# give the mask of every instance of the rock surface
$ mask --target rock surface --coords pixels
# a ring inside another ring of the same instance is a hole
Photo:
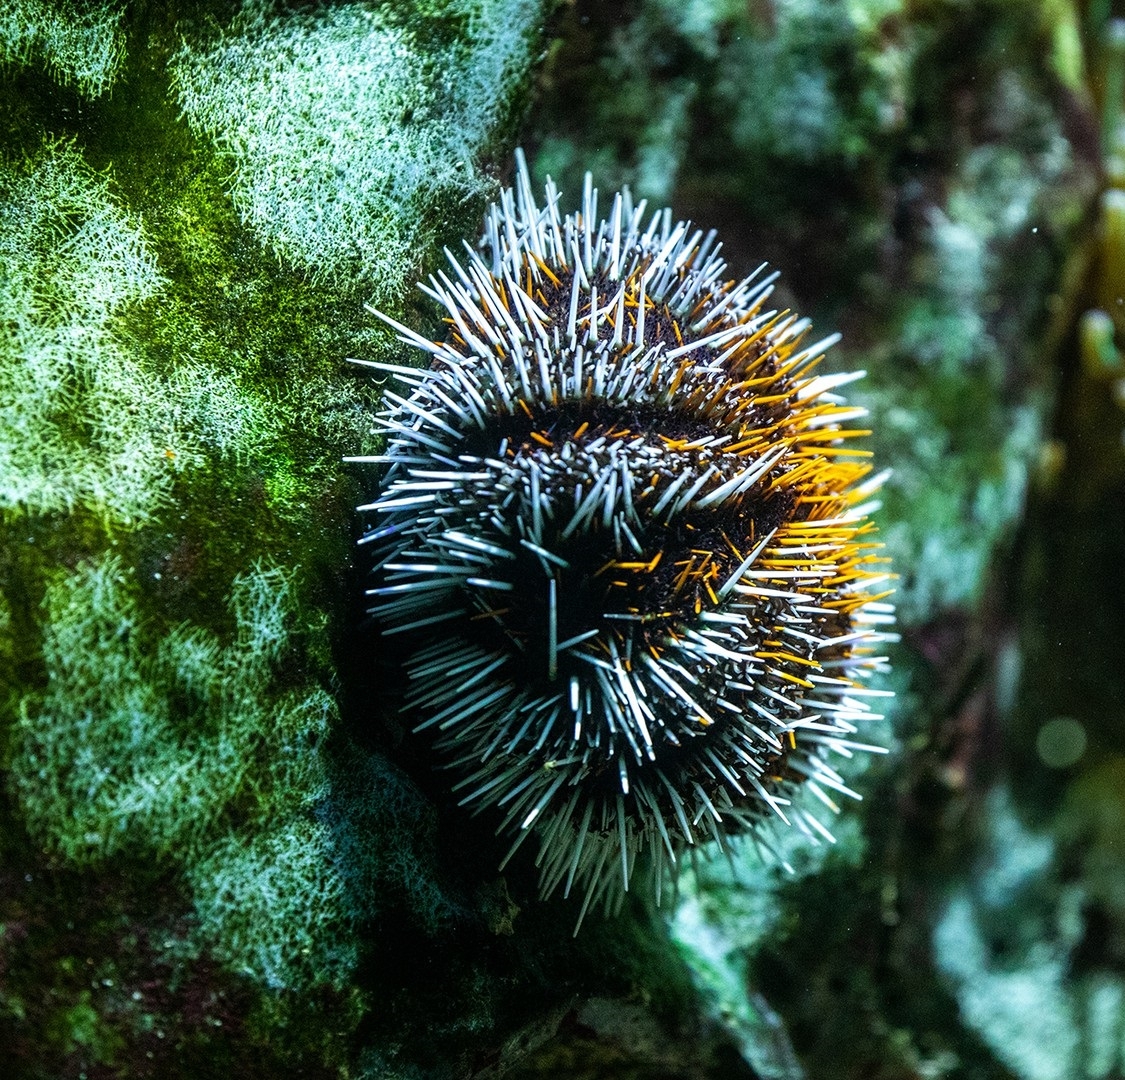
[[[0,19],[0,668],[0,1041],[13,1077],[454,1077],[1109,1078],[1125,1070],[1125,691],[1121,671],[1125,464],[1116,405],[1114,201],[1093,217],[1104,159],[1112,182],[1121,79],[1100,27],[1071,3],[865,0],[639,0],[625,5],[537,0],[411,0],[405,3],[145,2],[14,0]],[[834,848],[782,841],[792,874],[757,854],[685,868],[674,901],[655,911],[639,900],[572,939],[572,904],[537,901],[531,858],[499,872],[494,822],[463,817],[398,709],[396,654],[364,620],[355,512],[373,477],[340,459],[377,450],[372,418],[382,387],[345,361],[398,359],[399,343],[364,307],[372,303],[425,335],[444,332],[414,283],[479,230],[483,208],[509,178],[515,145],[577,205],[584,171],[719,231],[734,274],[768,260],[783,272],[778,298],[845,337],[829,363],[869,373],[849,394],[869,408],[877,461],[892,468],[879,527],[895,565],[902,645],[895,650],[887,757],[855,771],[864,801],[841,816]],[[1107,371],[1079,367],[1078,315],[1099,303],[1110,311]]]

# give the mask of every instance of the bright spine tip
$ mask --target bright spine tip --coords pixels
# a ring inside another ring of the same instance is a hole
[[[382,314],[403,342],[429,357],[429,368],[371,364],[406,389],[385,393],[383,453],[362,460],[384,466],[382,489],[362,510],[375,516],[364,542],[373,553],[372,609],[386,633],[408,635],[408,711],[414,727],[429,731],[462,803],[494,814],[514,853],[530,835],[537,839],[541,892],[582,893],[580,920],[592,905],[613,910],[642,877],[656,897],[684,849],[704,842],[722,848],[777,821],[828,842],[832,833],[803,804],[811,799],[836,814],[829,791],[858,798],[829,762],[882,748],[854,736],[875,719],[865,679],[886,666],[877,646],[892,637],[893,610],[878,588],[888,577],[868,517],[886,473],[874,474],[849,422],[863,417],[834,393],[861,375],[813,373],[836,334],[805,347],[809,321],[765,310],[776,274],[729,280],[716,238],[617,194],[604,221],[597,218],[598,191],[587,176],[580,214],[560,215],[553,183],[539,207],[521,153],[516,181],[487,214],[481,254],[471,247],[421,289],[445,310],[448,340],[435,343]]]

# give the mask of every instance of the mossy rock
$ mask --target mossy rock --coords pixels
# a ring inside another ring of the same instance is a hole
[[[0,265],[0,764],[0,1038],[15,1076],[516,1076],[848,1077],[971,1076],[1033,1075],[959,999],[998,973],[983,944],[988,904],[961,888],[967,846],[988,853],[1001,833],[1035,846],[1004,808],[977,798],[998,679],[997,582],[1045,448],[1057,384],[1047,313],[1095,188],[1079,23],[1068,4],[782,0],[772,5],[644,0],[622,5],[493,0],[289,4],[264,0],[171,4],[18,0],[0,16]],[[731,868],[704,864],[683,873],[677,898],[658,912],[636,896],[616,920],[590,920],[575,942],[573,903],[537,900],[532,857],[508,864],[491,819],[466,817],[403,716],[396,647],[366,623],[356,513],[375,477],[342,458],[379,452],[372,416],[383,388],[347,360],[400,360],[400,345],[368,304],[428,336],[444,330],[416,282],[442,265],[442,247],[474,242],[519,141],[575,207],[586,168],[604,191],[623,185],[719,230],[735,273],[769,259],[784,272],[777,297],[845,336],[836,364],[864,368],[877,459],[893,467],[880,526],[897,568],[904,644],[894,656],[893,758],[858,777],[866,801],[843,817],[835,850],[784,847],[793,875],[750,850]],[[944,970],[932,950],[959,927],[977,953]],[[936,905],[932,891],[948,884],[963,907]]]

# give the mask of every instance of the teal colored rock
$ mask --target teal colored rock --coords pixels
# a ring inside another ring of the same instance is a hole
[[[1120,856],[1112,851],[1118,845],[1097,833],[1087,855],[1090,864],[1080,879],[1067,881],[1060,872],[1060,840],[1073,842],[1074,827],[1090,829],[1090,815],[1120,817],[1120,764],[1114,770],[1102,770],[1101,783],[1115,785],[1097,793],[1088,790],[1064,811],[1062,830],[1030,830],[1015,814],[1008,792],[997,788],[990,800],[986,830],[972,877],[948,898],[934,928],[934,951],[943,974],[956,996],[965,1020],[1013,1074],[1033,1080],[1053,1080],[1083,1075],[1108,1076],[1119,1067],[1123,1048],[1120,1029],[1124,990],[1108,955],[1092,956],[1085,936],[1092,912],[1104,910],[1107,900],[1115,918],[1120,910]],[[1105,809],[1092,810],[1099,801]]]

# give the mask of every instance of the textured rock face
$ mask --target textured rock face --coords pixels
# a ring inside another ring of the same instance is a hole
[[[1099,152],[1088,88],[1105,86],[1109,163],[1116,151],[1114,79],[1084,65],[1101,35],[1065,3],[902,5],[892,2],[541,4],[528,0],[143,5],[16,0],[0,23],[0,767],[0,1041],[17,1076],[318,1076],[625,1075],[818,1077],[898,1076],[1111,1076],[1122,1069],[1120,818],[1120,616],[1120,417],[1112,412],[1115,202],[1106,200],[1106,251],[1091,283],[1075,261]],[[768,260],[784,272],[782,302],[843,333],[838,370],[868,369],[849,397],[869,407],[877,460],[894,467],[878,525],[895,564],[905,645],[895,658],[894,760],[854,779],[864,795],[831,847],[781,842],[780,864],[753,851],[681,869],[675,906],[590,920],[572,945],[573,910],[537,900],[533,852],[498,874],[497,819],[465,817],[403,713],[402,654],[364,622],[353,506],[372,493],[343,455],[382,451],[373,417],[382,390],[344,360],[405,362],[397,341],[363,307],[371,302],[430,341],[443,338],[440,314],[417,303],[412,284],[478,231],[517,144],[577,202],[584,171],[719,229],[735,277]],[[1073,374],[1071,321],[1097,302],[1110,320],[1083,323],[1107,370]],[[1008,565],[1022,520],[1024,558]]]

